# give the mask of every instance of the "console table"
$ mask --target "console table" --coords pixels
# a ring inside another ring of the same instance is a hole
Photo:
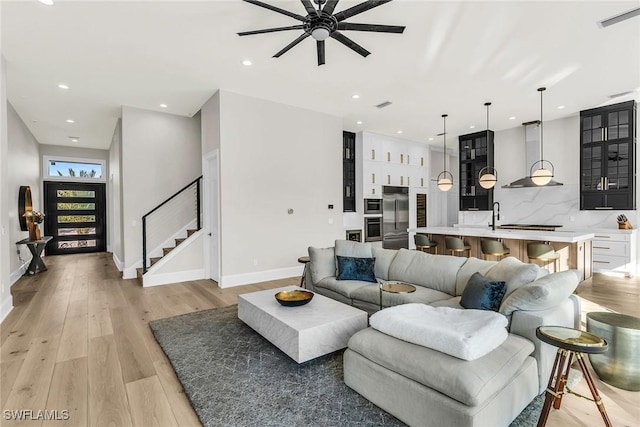
[[[24,275],[25,276],[31,276],[36,274],[36,270],[44,271],[48,270],[42,259],[41,255],[46,245],[46,243],[52,239],[52,236],[44,236],[38,240],[31,240],[27,238],[20,241],[16,242],[16,245],[23,244],[27,245],[32,255],[32,259]]]

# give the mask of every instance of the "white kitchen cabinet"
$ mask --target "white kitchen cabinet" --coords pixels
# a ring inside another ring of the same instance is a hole
[[[595,236],[592,242],[592,254],[593,270],[596,272],[616,272],[623,273],[628,276],[636,275],[636,262],[637,238],[636,236],[637,230],[609,230],[605,232],[599,231],[595,231]]]

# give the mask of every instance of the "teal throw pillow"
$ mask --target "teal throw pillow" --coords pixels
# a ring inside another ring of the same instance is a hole
[[[506,282],[502,281],[497,281],[488,279],[476,272],[470,278],[462,294],[460,304],[463,307],[469,309],[475,309],[497,311],[499,310],[501,303],[507,289]]]
[[[377,282],[374,271],[375,258],[363,258],[351,257],[337,256],[338,272],[337,280],[356,280],[376,283]]]

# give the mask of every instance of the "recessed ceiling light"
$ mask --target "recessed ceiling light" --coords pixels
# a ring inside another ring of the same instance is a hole
[[[251,66],[252,64],[253,63],[249,60],[243,60],[242,63],[242,65],[247,66]]]
[[[473,129],[475,128],[475,125],[472,125],[468,128]]]
[[[361,97],[357,94],[355,94],[351,96],[353,97],[351,98],[355,99],[359,99]]]
[[[79,141],[79,137],[75,136],[69,136],[68,138],[73,142],[77,142]]]
[[[57,87],[61,89],[67,90],[68,88],[69,90],[69,86],[63,83],[59,83]]]
[[[33,124],[34,123],[37,123],[38,121],[36,119],[32,119]]]
[[[364,124],[362,123],[364,122],[360,121],[355,122],[359,125]]]
[[[563,109],[566,107],[563,105],[559,106],[558,105],[557,109]]]
[[[167,108],[168,107],[167,104],[163,104],[165,103],[158,105],[162,108]]]
[[[50,6],[54,4],[54,1],[52,0],[37,0],[41,3],[45,5],[46,5]]]
[[[75,123],[75,121],[71,119],[67,119],[66,122],[69,123]]]
[[[431,137],[427,139],[430,141],[435,140],[433,139],[435,138]]]
[[[404,132],[402,130],[398,130],[397,133],[397,134],[401,134]]]
[[[511,116],[510,118],[509,116],[509,120],[514,120],[517,118],[515,116]]]

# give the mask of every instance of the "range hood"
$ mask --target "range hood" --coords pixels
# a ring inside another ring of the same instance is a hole
[[[545,185],[538,185],[534,183],[529,175],[531,166],[537,161],[540,160],[541,155],[540,150],[540,120],[523,123],[525,130],[525,167],[526,172],[524,177],[512,182],[507,185],[503,185],[502,188],[520,188],[560,186],[563,184],[552,179],[550,182]]]

